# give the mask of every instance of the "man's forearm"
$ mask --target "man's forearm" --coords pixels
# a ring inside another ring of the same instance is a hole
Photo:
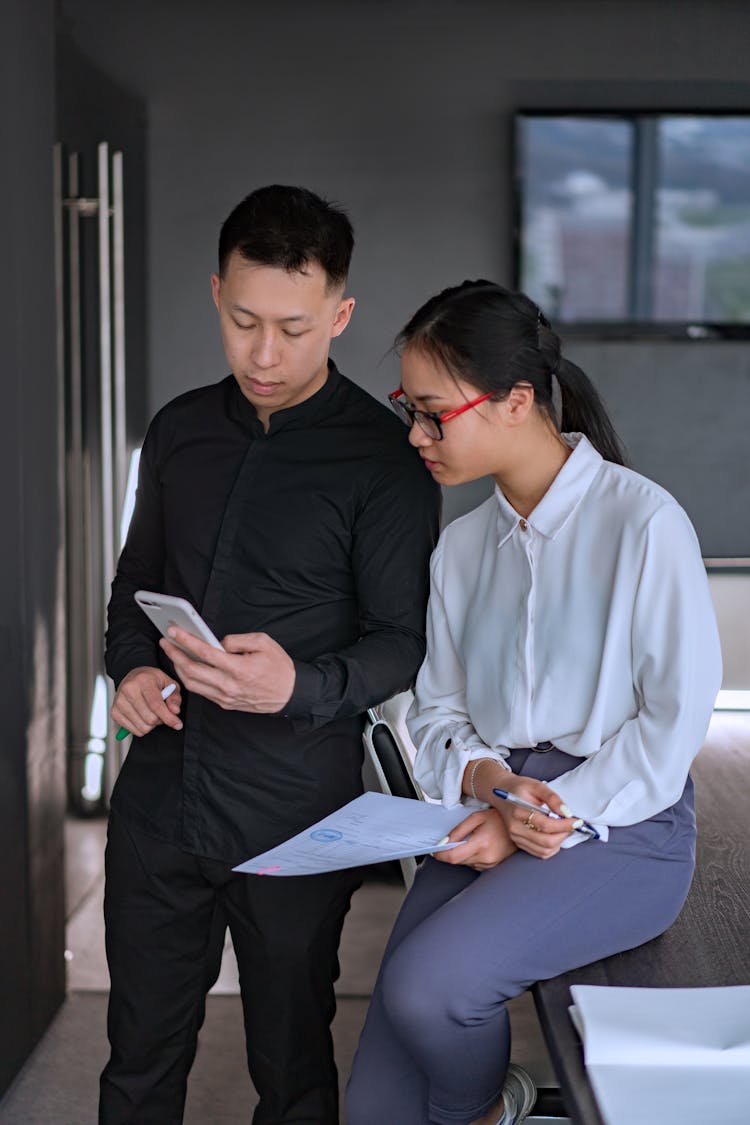
[[[408,630],[389,629],[370,633],[349,648],[337,653],[326,654],[311,662],[295,661],[296,677],[294,691],[283,711],[284,715],[307,727],[317,727],[337,718],[344,718],[363,713],[370,707],[411,686],[424,656],[425,642],[422,635]]]

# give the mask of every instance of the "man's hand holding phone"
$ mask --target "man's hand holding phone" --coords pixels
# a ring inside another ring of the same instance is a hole
[[[265,633],[230,634],[224,637],[219,650],[173,624],[159,643],[172,662],[181,681],[187,689],[212,701],[224,709],[267,714],[277,713],[283,709],[293,692],[296,676],[293,660],[280,645]]]

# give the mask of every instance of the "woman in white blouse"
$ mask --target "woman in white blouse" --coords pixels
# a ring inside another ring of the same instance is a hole
[[[721,676],[719,643],[699,546],[687,515],[664,489],[624,466],[619,442],[591,381],[560,354],[560,341],[531,299],[482,280],[444,291],[421,307],[401,333],[402,387],[391,398],[427,468],[442,486],[493,476],[494,496],[446,528],[433,555],[426,656],[408,723],[417,751],[415,773],[425,792],[449,805],[462,799],[472,811],[449,837],[459,845],[424,861],[390,938],[349,1084],[347,1125],[392,1122],[396,1125],[512,1125],[527,1116],[536,1095],[529,1076],[511,1064],[506,1001],[538,981],[646,941],[665,931],[681,910],[693,873],[695,828],[689,767],[704,738]],[[555,819],[513,804],[494,793],[497,789],[557,814]]]

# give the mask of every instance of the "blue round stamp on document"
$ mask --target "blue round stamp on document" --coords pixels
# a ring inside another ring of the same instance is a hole
[[[342,832],[334,829],[320,829],[310,833],[312,839],[323,842],[332,842],[342,838]]]

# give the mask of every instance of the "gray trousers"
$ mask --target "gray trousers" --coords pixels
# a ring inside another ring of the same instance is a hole
[[[675,920],[686,898],[694,867],[695,823],[691,780],[677,804],[640,824],[610,830],[609,842],[585,841],[544,861],[519,851],[492,869],[481,873],[428,858],[422,865],[400,913],[386,949],[347,1091],[346,1125],[380,1125],[384,1122],[414,1125],[465,1125],[484,1114],[500,1093],[510,1057],[510,1031],[505,1002],[534,983],[648,941],[663,932]],[[509,761],[515,773],[551,780],[581,761],[554,749],[548,753],[514,750]]]

